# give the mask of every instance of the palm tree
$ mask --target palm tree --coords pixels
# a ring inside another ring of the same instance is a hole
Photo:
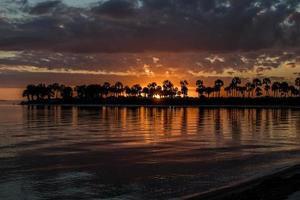
[[[289,84],[286,82],[282,82],[281,84],[280,82],[279,91],[281,92],[281,96],[285,96],[286,97],[288,95],[289,91]]]
[[[162,96],[163,94],[163,90],[161,86],[157,86],[155,90],[155,96],[163,97]]]
[[[41,83],[36,86],[36,91],[37,99],[45,99],[46,96],[47,98],[48,94],[48,90],[45,84]]]
[[[269,78],[264,78],[263,81],[264,86],[265,84],[264,88],[266,92],[266,95],[269,96],[270,96],[269,91],[271,88],[270,84],[271,86],[271,79]]]
[[[22,93],[27,96],[28,95],[32,102],[34,99],[35,94],[36,96],[36,86],[32,84],[29,85],[28,84],[24,92]]]
[[[149,93],[148,97],[153,98],[154,94],[155,95],[157,84],[156,82],[151,82],[153,83],[149,83],[147,87],[149,88]]]
[[[295,80],[295,84],[298,88],[299,91],[300,89],[300,77],[299,77]]]
[[[236,96],[236,89],[239,84],[241,84],[241,79],[238,77],[234,77],[232,80],[231,84],[231,88],[233,91],[233,95]]]
[[[64,100],[68,100],[72,98],[73,94],[73,89],[71,87],[67,86],[68,87],[64,87],[61,92],[61,95]]]
[[[26,89],[25,89],[22,94],[22,97],[26,97],[29,102],[30,100],[30,94],[28,90]]]
[[[295,86],[290,86],[289,89],[291,93],[291,96],[298,96],[300,92],[299,91]]]
[[[201,80],[197,80],[196,83],[197,89],[196,87],[196,92],[197,92],[199,97],[201,97],[203,95],[205,87],[204,84],[205,83]]]
[[[163,83],[162,89],[163,87],[163,92],[164,96],[169,97],[173,97],[177,94],[176,93],[174,90],[174,85],[171,81],[167,80],[166,79]]]
[[[245,92],[247,91],[247,87],[238,86],[236,89],[238,93],[238,96],[240,93],[243,98],[245,97]]]
[[[124,88],[122,83],[120,82],[116,82],[114,86],[115,90],[117,96],[119,96],[124,92]]]
[[[132,92],[131,88],[129,86],[125,86],[124,89],[125,92],[127,97],[130,96],[131,96]]]
[[[229,97],[231,93],[231,88],[232,87],[228,86],[224,88],[225,93],[226,91],[226,96]]]
[[[102,86],[97,84],[90,84],[92,85],[88,85],[86,88],[86,94],[87,98],[91,99],[89,100],[94,100],[99,99],[100,95],[100,94],[102,91]]]
[[[107,98],[108,95],[111,90],[111,86],[109,82],[105,82],[102,87],[103,89],[103,93]]]
[[[62,85],[61,85],[58,83],[54,83],[50,85],[49,85],[53,91],[54,93],[55,98],[57,99],[58,97],[58,95],[62,89]]]
[[[247,82],[245,86],[246,88],[246,90],[248,94],[248,98],[250,98],[251,93],[253,97],[253,92],[255,88],[255,85],[253,83],[249,82]]]
[[[256,87],[262,86],[262,83],[260,79],[256,78],[254,80],[253,78],[253,83],[255,86]]]
[[[259,97],[263,95],[262,93],[262,89],[259,87],[258,86],[255,90],[256,96]]]
[[[185,80],[181,81],[180,80],[181,90],[181,95],[182,93],[183,97],[187,97],[188,95],[188,89],[187,85],[188,87],[188,82]]]
[[[218,97],[220,97],[221,89],[224,85],[224,82],[222,80],[218,79],[215,81],[215,89],[218,94]]]
[[[77,86],[76,85],[75,90],[77,94],[77,96],[79,99],[83,99],[87,98],[87,86],[85,85],[79,85],[81,86]]]
[[[48,85],[45,90],[47,91],[45,91],[47,94],[48,100],[49,100],[53,97],[55,96],[55,92],[51,85]]]
[[[210,98],[210,94],[213,93],[214,89],[214,88],[211,87],[207,87],[203,90],[205,90],[205,94],[206,93],[208,98]]]
[[[136,84],[131,87],[131,91],[132,95],[136,96],[140,96],[142,91],[142,87],[138,84]]]
[[[273,96],[276,97],[278,96],[278,94],[280,87],[280,83],[278,82],[274,82],[271,87],[272,93],[273,91]]]
[[[144,87],[142,90],[142,94],[144,94],[144,97],[148,97],[149,95],[149,88],[148,87]]]

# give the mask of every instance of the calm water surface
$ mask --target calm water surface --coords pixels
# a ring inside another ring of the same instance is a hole
[[[292,109],[214,109],[192,108],[125,108],[107,107],[103,108],[73,107],[35,107],[0,105],[0,199],[11,200],[27,199],[31,200],[70,199],[166,199],[175,198],[220,187],[266,173],[283,166],[288,166],[300,161],[300,110]]]

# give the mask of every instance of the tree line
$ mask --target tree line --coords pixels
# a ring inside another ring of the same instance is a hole
[[[130,87],[129,86],[125,86],[120,82],[116,82],[114,85],[107,82],[100,84],[81,85],[74,87],[63,85],[64,84],[55,83],[47,85],[42,83],[37,85],[29,84],[23,92],[23,97],[26,97],[28,101],[35,101],[49,99],[47,100],[56,99],[69,99],[76,98],[86,100],[95,100],[110,97],[133,97],[156,98],[187,98],[189,90],[189,83],[185,80],[180,81],[180,88],[176,87],[171,81],[165,80],[160,86],[155,82],[149,83],[146,87],[142,87],[140,84],[136,84]],[[272,82],[270,78],[266,78],[262,79],[256,78],[243,85],[240,77],[234,77],[228,86],[225,86],[223,81],[220,79],[216,79],[213,86],[206,86],[203,80],[196,80],[196,92],[198,93],[198,97],[216,98],[225,97],[240,97],[245,98],[267,96],[272,96],[276,98],[281,97],[291,97],[300,95],[300,78],[296,78],[294,85],[291,85],[287,82]]]

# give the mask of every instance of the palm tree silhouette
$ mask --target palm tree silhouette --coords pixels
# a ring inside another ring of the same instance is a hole
[[[263,95],[262,93],[262,89],[259,87],[258,86],[255,90],[256,96],[259,97]]]
[[[221,95],[221,89],[224,85],[224,82],[222,80],[218,79],[215,81],[215,89],[218,94],[218,97],[222,96]]]
[[[120,82],[116,82],[114,86],[116,94],[117,97],[121,95],[122,95],[122,94],[124,91],[124,87],[122,83]]]
[[[214,88],[210,87],[206,87],[204,90],[207,95],[208,98],[210,98],[210,94],[214,92]]]
[[[67,86],[68,87],[63,87],[63,89],[61,91],[61,95],[64,100],[68,100],[72,98],[73,96],[73,89],[71,87]]]
[[[187,97],[188,95],[188,89],[187,85],[188,87],[188,82],[185,80],[181,81],[180,80],[181,90],[181,95],[182,93],[183,97]]]
[[[163,90],[161,86],[157,86],[154,93],[156,96],[162,97],[163,95]]]
[[[74,90],[75,92],[76,90],[77,96],[79,99],[83,99],[87,98],[87,86],[85,85],[79,85],[81,86],[76,86]]]
[[[264,88],[266,92],[266,95],[269,96],[270,96],[269,90],[271,89],[271,85],[270,87],[271,83],[271,79],[269,78],[264,78],[263,81],[264,86],[265,84]]]
[[[162,85],[163,90],[163,94],[164,96],[173,98],[176,94],[175,90],[174,89],[174,85],[171,81],[167,80],[166,79],[163,83],[163,87]]]
[[[289,84],[286,82],[282,82],[281,84],[280,82],[279,91],[281,92],[281,96],[283,96],[287,97],[287,96],[289,92]]]
[[[142,90],[142,94],[144,94],[144,97],[149,97],[149,88],[148,87],[144,87]]]
[[[234,77],[232,80],[231,85],[231,89],[233,90],[233,94],[235,97],[237,92],[236,89],[239,84],[241,84],[241,79],[238,77]]]
[[[141,85],[137,84],[133,85],[131,88],[131,92],[133,96],[140,96],[142,91],[142,89]]]
[[[203,90],[205,89],[204,82],[201,80],[197,80],[196,83],[197,89],[196,87],[196,92],[197,92],[199,97],[201,97],[205,91]]]
[[[295,84],[298,88],[299,91],[300,89],[300,77],[298,77],[297,79],[296,77]]]
[[[130,87],[129,86],[125,86],[124,89],[125,93],[127,97],[131,96],[132,92]]]
[[[111,90],[111,84],[109,82],[105,82],[102,87],[103,89],[103,94],[104,96],[105,94],[106,98]]]
[[[246,88],[246,90],[248,94],[248,98],[250,98],[251,93],[253,97],[253,92],[255,88],[255,85],[253,83],[249,82],[247,82],[245,86]]]
[[[278,82],[274,82],[271,87],[272,93],[273,91],[273,96],[276,97],[278,96],[278,94],[280,87],[280,83]]]
[[[152,98],[153,98],[154,94],[155,95],[157,84],[156,82],[151,82],[153,83],[149,83],[147,87],[149,88],[149,97]]]

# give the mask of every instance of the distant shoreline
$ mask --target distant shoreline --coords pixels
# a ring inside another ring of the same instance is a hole
[[[300,109],[300,106],[293,106],[273,105],[141,105],[133,105],[127,104],[129,105],[123,104],[36,104],[32,103],[34,104],[21,104],[19,105],[28,106],[52,106],[73,107],[139,107],[160,108],[217,108],[228,108],[245,109],[249,108],[250,109],[254,108],[273,109],[277,109],[275,108],[282,109],[292,109],[292,108],[296,109]]]
[[[73,98],[68,100],[59,99],[32,101],[22,101],[20,105],[41,106],[66,106],[89,107],[189,107],[212,108],[300,108],[300,97],[274,98],[272,97],[254,98],[191,98],[157,99],[141,98],[113,98],[99,99],[95,101],[85,101],[78,99]]]

